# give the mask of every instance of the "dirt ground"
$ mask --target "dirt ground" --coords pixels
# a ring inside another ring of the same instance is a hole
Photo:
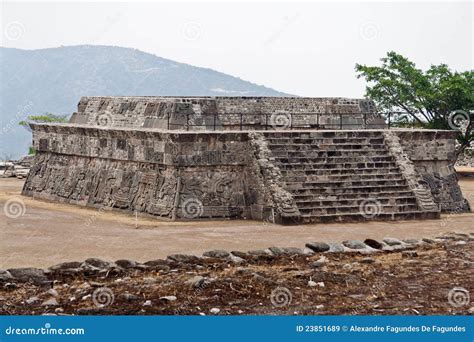
[[[250,314],[297,315],[393,315],[472,314],[474,309],[468,295],[474,291],[474,274],[472,270],[474,246],[474,232],[468,241],[454,241],[424,244],[410,251],[377,253],[366,256],[354,253],[332,253],[308,255],[293,255],[248,257],[236,264],[228,260],[211,258],[188,262],[171,262],[159,265],[161,269],[128,269],[91,274],[77,273],[68,275],[52,273],[49,282],[38,285],[31,283],[8,283],[0,287],[0,314],[121,315],[177,314],[184,315],[246,315]]]
[[[5,216],[4,210],[0,210],[0,269],[29,266],[46,267],[65,261],[81,261],[90,257],[98,257],[106,260],[131,259],[143,262],[176,253],[183,253],[200,255],[203,251],[215,249],[236,250],[242,251],[265,248],[272,246],[293,247],[303,247],[307,241],[333,241],[338,242],[348,239],[383,238],[389,236],[400,238],[417,238],[431,236],[450,231],[467,232],[474,228],[474,212],[454,215],[443,215],[442,220],[382,222],[316,224],[300,226],[282,226],[253,221],[235,220],[231,221],[161,222],[151,218],[137,217],[110,211],[103,211],[64,204],[44,202],[20,195],[23,180],[10,179],[0,179],[0,206],[4,208],[7,201],[20,201],[22,206],[19,217],[13,218]],[[460,182],[464,195],[474,209],[474,177],[464,177]]]

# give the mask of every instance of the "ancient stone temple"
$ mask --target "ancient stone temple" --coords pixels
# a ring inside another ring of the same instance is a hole
[[[376,113],[373,103],[367,100],[336,98],[226,97],[83,97],[68,124],[31,124],[37,154],[22,193],[37,198],[99,208],[106,207],[168,219],[254,219],[287,224],[334,221],[375,220],[438,218],[441,211],[467,211],[469,207],[460,190],[453,164],[456,131],[404,129],[388,129],[384,120]]]

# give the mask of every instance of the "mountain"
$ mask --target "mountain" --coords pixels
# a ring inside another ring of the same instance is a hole
[[[76,110],[77,103],[81,96],[171,95],[184,96],[281,96],[288,95],[269,88],[251,83],[229,75],[209,69],[183,64],[134,49],[118,47],[81,45],[77,46],[32,50],[24,50],[0,47],[0,160],[6,156],[18,157],[27,152],[31,139],[31,133],[18,126],[18,122],[25,119],[27,115],[36,115],[48,112],[69,115]]]

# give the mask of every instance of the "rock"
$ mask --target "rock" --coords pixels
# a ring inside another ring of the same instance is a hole
[[[55,309],[55,313],[63,313],[64,311],[64,309],[59,307],[60,308],[57,308]]]
[[[325,287],[325,283],[323,282],[317,282],[317,286],[321,287]]]
[[[71,262],[65,262],[51,266],[49,269],[49,270],[54,272],[55,271],[74,270],[80,269],[82,263],[77,261],[73,261]]]
[[[412,238],[410,239],[405,239],[401,241],[405,243],[408,244],[416,245],[420,244],[420,240]]]
[[[197,275],[185,281],[185,284],[189,285],[195,288],[201,287],[205,285],[208,280],[208,278]]]
[[[365,258],[364,258],[360,260],[360,263],[367,264],[372,264],[376,261],[372,258],[369,257]]]
[[[426,243],[432,244],[436,242],[434,239],[428,238],[423,238],[422,241]]]
[[[38,297],[34,296],[29,298],[24,302],[29,305],[32,304],[39,302],[40,299]]]
[[[150,300],[146,300],[143,304],[143,306],[147,307],[152,306],[152,301]]]
[[[235,256],[240,258],[245,259],[248,257],[248,254],[244,252],[238,251],[231,251],[231,254]]]
[[[308,282],[308,286],[312,287],[316,287],[317,285],[317,283],[315,281],[311,280],[309,281]]]
[[[230,254],[230,260],[234,263],[239,264],[245,261],[243,258],[236,256],[232,254]]]
[[[138,263],[136,261],[127,259],[120,259],[116,261],[115,260],[115,264],[125,269],[136,268]]]
[[[364,242],[366,245],[370,247],[375,249],[380,250],[383,248],[384,244],[376,240],[372,239],[365,239]]]
[[[255,256],[270,256],[272,255],[270,251],[268,250],[250,250],[252,251],[248,251],[248,255]]]
[[[311,263],[310,266],[311,267],[316,269],[324,267],[326,263],[324,262],[319,261],[315,261]]]
[[[50,296],[56,297],[58,296],[58,292],[54,289],[50,289],[45,293],[50,295],[52,295]]]
[[[155,260],[151,260],[144,263],[144,265],[149,266],[166,265],[168,266],[169,265],[169,261],[168,260],[160,259],[153,259]]]
[[[302,251],[304,255],[314,255],[315,253],[312,249],[305,247]]]
[[[457,241],[453,244],[456,245],[466,245],[466,241]]]
[[[417,255],[419,254],[415,251],[404,251],[401,253],[402,257],[410,258],[419,256]]]
[[[333,253],[337,253],[344,252],[344,250],[345,250],[343,245],[339,243],[329,243],[330,248],[327,252]]]
[[[404,243],[400,240],[395,238],[387,237],[382,240],[388,245],[391,246],[401,245]]]
[[[44,270],[36,268],[16,268],[12,269],[7,270],[11,275],[14,278],[19,281],[23,282],[27,282],[29,281],[35,284],[42,284],[48,281],[48,279],[45,274]]]
[[[270,250],[273,255],[277,256],[284,255],[285,253],[282,248],[276,247],[269,247],[268,249]]]
[[[175,296],[164,296],[159,298],[161,299],[159,300],[168,301],[176,301],[177,299],[177,297]]]
[[[107,261],[97,258],[89,258],[85,260],[86,265],[87,264],[93,266],[100,269],[108,268],[112,266],[113,264]]]
[[[141,298],[138,296],[133,294],[127,293],[125,293],[119,296],[126,301],[130,302],[139,300]]]
[[[309,242],[311,243],[307,243],[305,246],[315,252],[325,252],[330,250],[330,245],[324,242]]]
[[[59,305],[56,298],[51,298],[45,301],[40,305],[44,306],[55,306]]]
[[[0,282],[7,282],[12,280],[13,278],[9,271],[4,270],[0,270]]]
[[[223,259],[228,258],[230,255],[230,253],[224,250],[211,250],[203,253],[203,256],[206,257],[216,258]]]
[[[198,263],[200,260],[200,258],[194,255],[175,254],[167,257],[167,261],[168,260],[181,263]]]
[[[304,255],[303,250],[299,248],[295,247],[285,247],[281,249],[284,251],[283,252],[288,255]]]
[[[364,249],[368,247],[362,242],[357,240],[347,240],[342,242],[342,244],[346,247],[352,249]]]
[[[213,314],[217,314],[221,311],[220,310],[219,308],[212,308],[211,310],[210,308],[210,313]]]

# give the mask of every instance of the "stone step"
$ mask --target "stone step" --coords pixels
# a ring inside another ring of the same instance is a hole
[[[288,190],[295,195],[323,195],[328,196],[332,195],[349,194],[353,194],[355,193],[369,197],[372,197],[372,193],[381,192],[390,192],[405,191],[409,191],[408,186],[392,185],[373,185],[371,186],[361,186],[353,187],[347,186],[336,188],[331,187],[309,188],[300,188]]]
[[[314,194],[292,194],[296,202],[303,202],[320,201],[359,200],[363,200],[369,197],[361,197],[361,193],[349,193],[351,192],[337,195],[330,195],[320,194],[315,196]],[[398,191],[388,191],[374,192],[369,195],[371,195],[370,198],[407,198],[414,197],[413,191],[408,190],[402,190]]]
[[[356,175],[352,174],[346,175],[333,175],[329,174],[323,175],[308,175],[304,174],[298,175],[288,175],[284,177],[284,181],[288,184],[289,183],[299,183],[316,182],[320,182],[324,181],[329,182],[337,181],[344,182],[356,181],[375,180],[392,180],[399,179],[403,178],[400,172],[392,172],[394,173],[374,174],[362,174]]]
[[[383,162],[388,162],[393,161],[393,156],[374,156],[368,155],[364,157],[356,157],[358,156],[350,157],[313,157],[309,156],[301,157],[294,156],[288,157],[284,157],[274,156],[273,158],[277,161],[284,164],[291,163],[297,163],[301,164],[310,163],[352,163]]]
[[[333,138],[346,139],[350,138],[354,139],[369,138],[383,138],[383,135],[381,131],[356,131],[358,132],[350,131],[328,131],[298,132],[262,132],[266,139],[313,139],[317,138],[319,139],[326,138],[324,139]]]
[[[298,208],[302,215],[308,215],[317,216],[339,214],[357,214],[361,213],[364,214],[363,210],[361,210],[360,206],[346,206],[342,205],[342,206],[333,207],[329,206],[323,207],[314,207],[310,208],[306,207]],[[415,211],[419,210],[418,204],[385,205],[382,204],[378,205],[373,207],[374,212],[369,212],[365,213],[366,216],[377,215],[383,213],[399,213]]]
[[[397,178],[399,179],[377,180],[363,180],[355,181],[357,180],[343,181],[320,181],[298,182],[287,182],[285,188],[290,191],[296,189],[336,189],[350,187],[362,187],[381,186],[385,185],[396,186],[406,186],[407,184],[405,178]]]
[[[287,170],[314,170],[333,169],[337,168],[342,169],[354,169],[377,168],[393,168],[398,167],[394,161],[389,162],[348,162],[340,164],[341,163],[281,163],[278,165],[280,169]]]
[[[302,150],[306,151],[310,150],[323,151],[331,151],[348,150],[352,151],[357,150],[386,150],[385,144],[366,144],[358,143],[324,144],[319,143],[311,144],[297,144],[289,142],[288,143],[274,144],[268,144],[271,151],[286,149],[297,150]]]
[[[274,157],[315,157],[319,158],[338,157],[355,157],[353,156],[361,157],[365,157],[369,155],[376,156],[391,156],[387,150],[380,149],[360,150],[336,150],[332,151],[310,150],[305,151],[301,150],[297,151],[291,150],[284,149],[280,150],[273,150],[272,153]]]
[[[357,198],[347,199],[322,199],[314,198],[302,200],[295,200],[298,208],[302,209],[313,208],[328,207],[351,206],[359,206],[368,200],[365,198],[361,198],[358,196]],[[416,198],[412,195],[410,196],[390,197],[382,197],[374,196],[370,198],[375,200],[382,205],[397,204],[403,205],[404,204],[417,204]]]
[[[327,215],[314,216],[308,214],[302,215],[300,221],[297,223],[312,223],[335,222],[352,222],[372,220],[379,221],[397,220],[428,219],[436,219],[440,217],[439,212],[431,212],[413,211],[408,212],[395,213],[382,213],[373,217],[369,217],[360,213],[354,214],[354,213]],[[283,224],[292,224],[296,222],[294,222],[288,221]]]
[[[316,175],[346,175],[349,177],[359,175],[381,175],[398,174],[401,172],[397,166],[392,168],[369,168],[357,169],[359,168],[351,169],[342,169],[338,168],[332,169],[322,169],[300,170],[290,170],[280,169],[281,174],[285,177],[297,176]]]

